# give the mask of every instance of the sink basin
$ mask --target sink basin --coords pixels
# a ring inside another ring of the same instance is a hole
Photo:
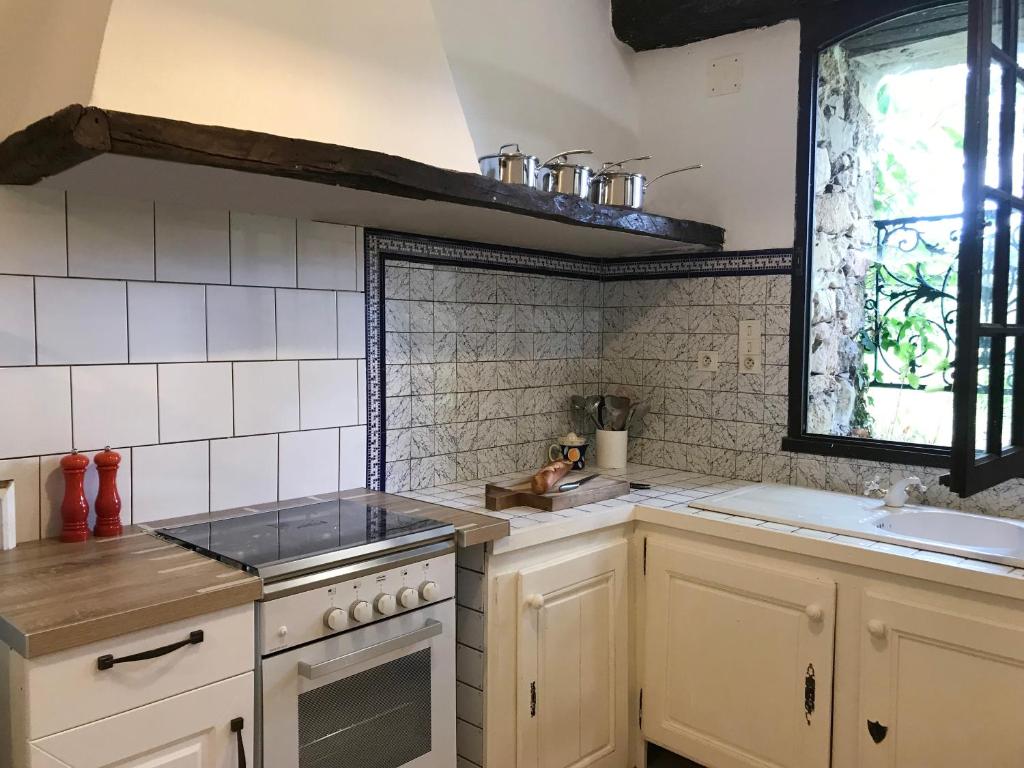
[[[908,511],[888,513],[875,522],[875,526],[891,535],[946,544],[994,554],[1006,554],[1024,550],[1024,526],[1010,521],[961,513],[930,510]]]

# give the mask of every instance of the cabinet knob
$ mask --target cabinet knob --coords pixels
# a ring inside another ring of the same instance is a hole
[[[887,633],[887,627],[885,623],[880,620],[874,619],[868,621],[867,626],[868,633],[873,637],[879,639],[884,639]]]
[[[821,622],[824,618],[824,611],[820,605],[814,604],[810,604],[805,609],[805,614],[811,622]]]
[[[535,609],[539,609],[543,608],[545,604],[545,600],[543,594],[533,594],[528,596],[526,601],[529,606]]]

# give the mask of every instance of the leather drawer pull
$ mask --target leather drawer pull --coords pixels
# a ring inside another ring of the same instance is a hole
[[[204,633],[201,629],[190,633],[187,639],[147,651],[118,658],[109,654],[101,656],[97,659],[98,670],[109,670],[117,664],[149,660],[163,656],[190,645],[196,645],[204,642]]]
[[[244,728],[244,719],[240,717],[236,717],[230,723],[230,731],[236,734],[237,744],[238,768],[246,768],[247,765],[242,732]]]

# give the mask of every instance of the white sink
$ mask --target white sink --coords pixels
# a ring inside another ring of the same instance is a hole
[[[975,551],[996,554],[1007,554],[1024,549],[1024,527],[1016,523],[1004,520],[962,513],[933,510],[908,510],[886,514],[874,522],[876,527],[893,535],[926,541],[945,543]]]

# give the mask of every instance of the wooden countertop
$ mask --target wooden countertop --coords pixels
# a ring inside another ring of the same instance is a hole
[[[130,527],[122,537],[68,544],[52,539],[23,543],[12,550],[0,552],[0,639],[25,657],[32,658],[257,600],[262,595],[262,583],[258,578],[155,537],[136,527]]]

